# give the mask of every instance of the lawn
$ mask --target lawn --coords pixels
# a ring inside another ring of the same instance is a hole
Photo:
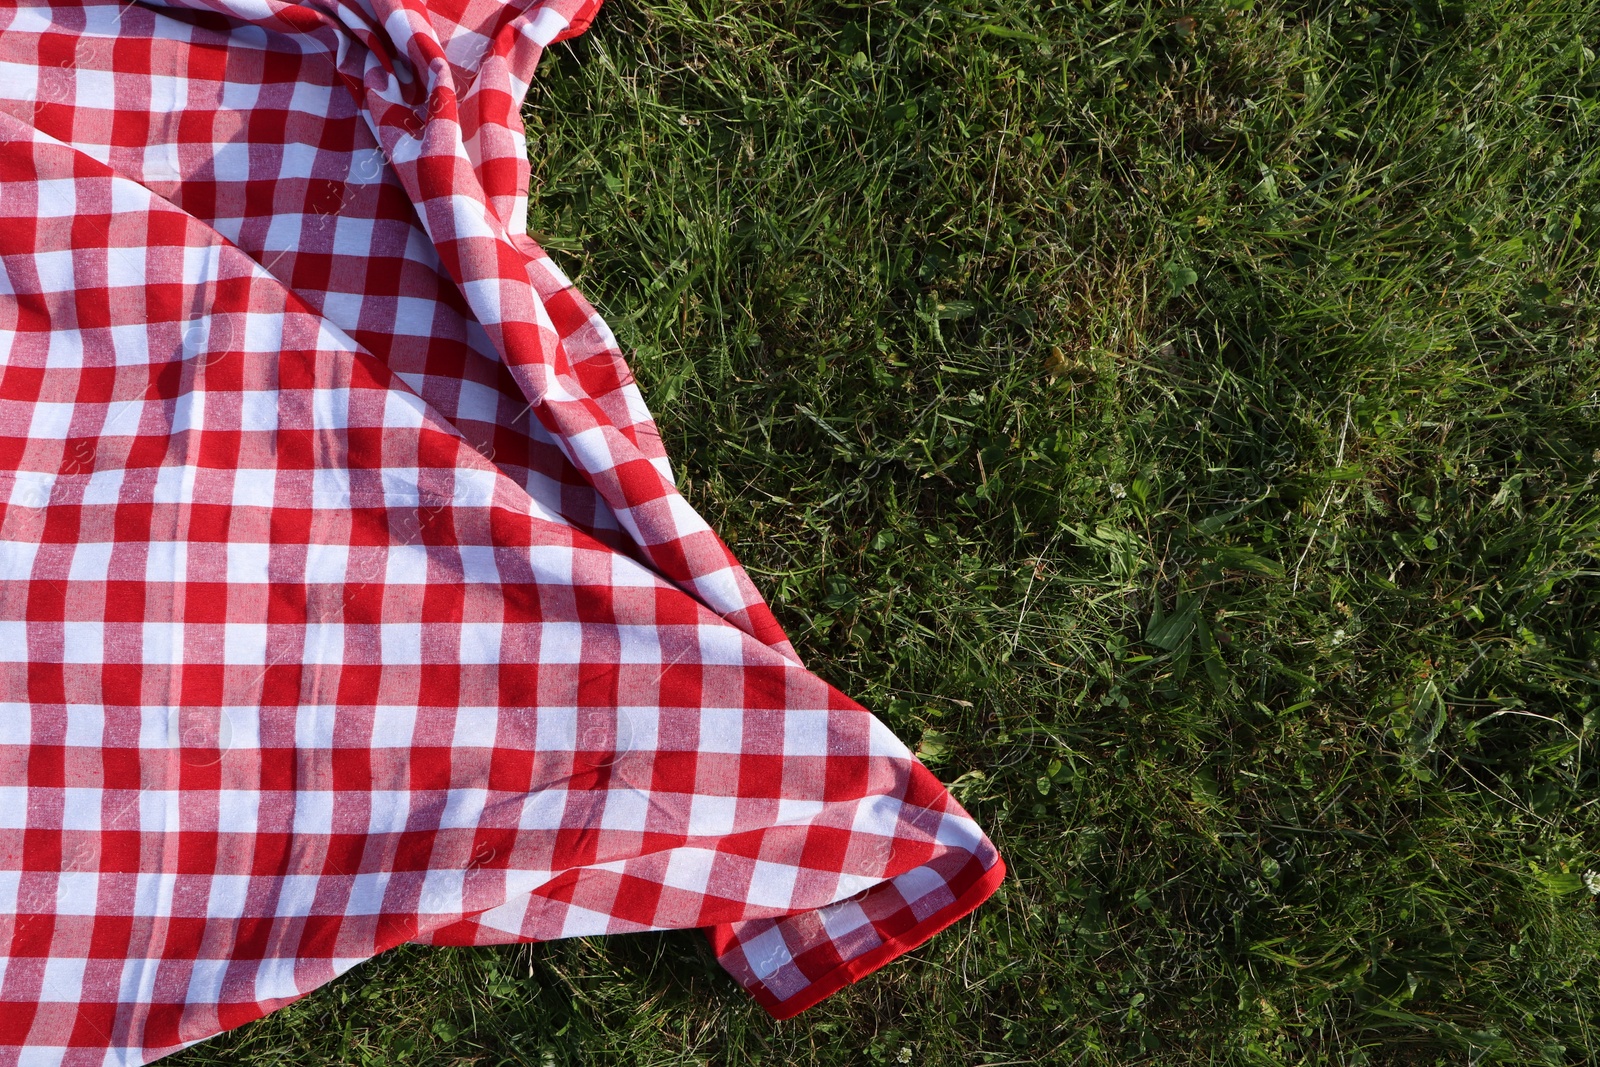
[[[1600,306],[1600,2],[1134,4],[1130,2],[610,0],[588,35],[545,56],[526,111],[534,169],[530,227],[614,325],[665,434],[684,492],[739,553],[813,669],[869,706],[924,757],[997,842],[1013,873],[990,903],[910,956],[790,1022],[773,1023],[719,970],[696,932],[465,951],[406,949],[378,959],[274,1016],[180,1055],[173,1064],[963,1064],[1574,1064],[1600,1061]]]

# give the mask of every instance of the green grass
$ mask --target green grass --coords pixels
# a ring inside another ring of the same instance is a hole
[[[610,0],[589,35],[548,55],[526,112],[535,173],[530,225],[615,326],[667,438],[685,493],[739,553],[814,669],[876,711],[957,793],[1005,853],[1014,875],[975,917],[795,1021],[773,1024],[719,971],[695,932],[476,951],[400,950],[278,1014],[185,1054],[178,1063],[369,1064],[1574,1064],[1600,1061],[1600,909],[1581,877],[1600,868],[1600,300],[1600,3],[1136,3]]]

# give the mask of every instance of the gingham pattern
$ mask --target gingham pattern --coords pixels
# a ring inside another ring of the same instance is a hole
[[[479,944],[665,928],[704,927],[726,969],[774,1015],[789,1016],[928,938],[993,892],[1004,868],[990,841],[879,721],[805,669],[732,554],[676,491],[654,426],[606,325],[523,230],[529,170],[519,111],[542,47],[584,29],[598,2],[193,0],[185,3],[27,6],[0,9],[0,1021],[3,1063],[142,1063],[270,1011],[396,943]]]

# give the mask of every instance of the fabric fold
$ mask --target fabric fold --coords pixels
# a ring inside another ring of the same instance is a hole
[[[520,112],[542,48],[585,30],[598,0],[485,2],[214,0],[129,4],[111,1],[0,10],[0,1005],[0,1045],[19,1061],[143,1063],[271,1011],[397,943],[488,944],[657,929],[702,928],[729,974],[775,1016],[788,1017],[917,945],[992,894],[1005,869],[990,840],[881,722],[806,668],[733,554],[678,492],[652,418],[607,325],[525,230],[529,168]]]

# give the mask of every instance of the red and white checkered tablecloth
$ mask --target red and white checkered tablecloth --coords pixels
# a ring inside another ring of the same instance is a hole
[[[109,1],[0,8],[0,1064],[140,1064],[271,1011],[397,943],[482,944],[668,928],[704,928],[728,972],[776,1017],[792,1015],[918,944],[989,896],[1005,869],[991,842],[929,772],[872,716],[805,668],[733,555],[677,491],[653,421],[605,323],[524,230],[530,170],[519,112],[542,47],[584,30],[599,0],[177,0]]]

